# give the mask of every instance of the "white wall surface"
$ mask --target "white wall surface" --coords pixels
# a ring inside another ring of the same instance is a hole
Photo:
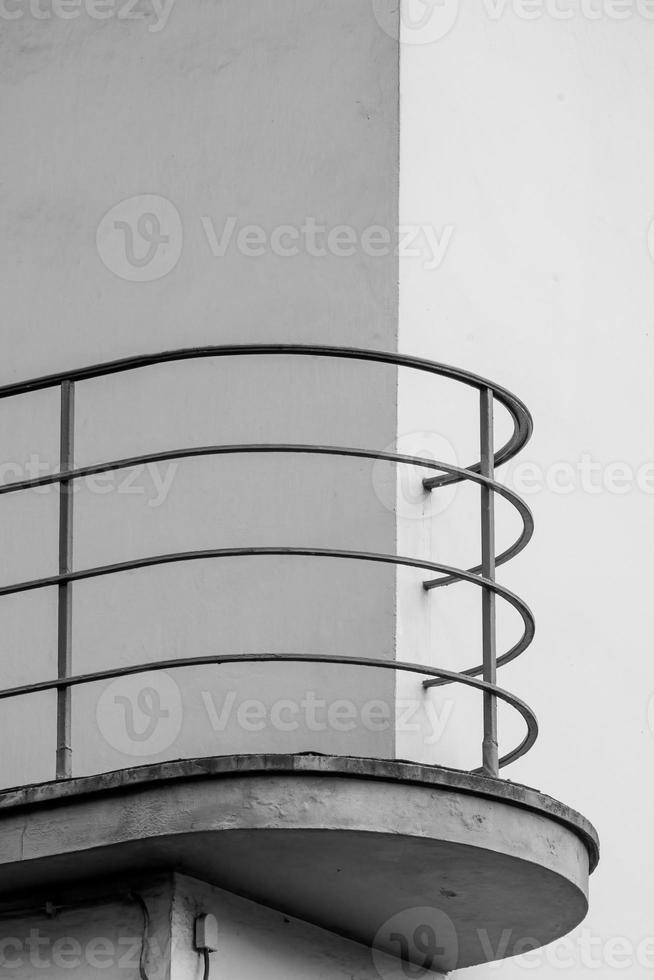
[[[495,970],[503,980],[562,977],[643,980],[654,967],[651,833],[654,800],[649,779],[654,751],[650,638],[651,548],[654,533],[654,497],[652,496],[652,300],[654,295],[654,263],[648,249],[648,229],[654,215],[654,139],[650,93],[654,90],[654,24],[646,5],[558,3],[568,19],[552,14],[552,5],[436,5],[422,27],[407,28],[403,50],[402,220],[455,228],[444,263],[428,272],[414,259],[402,263],[401,349],[466,366],[511,387],[531,407],[537,428],[522,460],[542,470],[520,469],[520,457],[506,479],[527,496],[536,518],[536,536],[528,551],[498,572],[498,578],[527,598],[537,614],[537,640],[521,661],[501,672],[500,681],[534,705],[543,727],[537,748],[505,776],[536,786],[582,811],[598,825],[604,859],[591,883],[591,914],[574,937],[521,963],[506,961]],[[416,407],[406,389],[400,394],[400,429],[416,429]],[[415,26],[428,5],[407,0],[405,14]],[[476,968],[465,975],[480,979],[493,974],[493,967]],[[506,720],[499,731],[505,745],[509,733]]]

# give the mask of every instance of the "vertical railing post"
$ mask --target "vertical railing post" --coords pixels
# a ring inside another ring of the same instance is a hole
[[[483,587],[482,594],[483,679],[489,683],[496,684],[496,595],[489,588]],[[481,486],[481,540],[482,574],[484,578],[495,581],[495,523],[494,492],[489,486]],[[491,388],[483,388],[480,393],[480,421],[481,475],[494,480],[494,396]],[[497,698],[492,692],[484,692],[483,734],[483,770],[486,775],[496,778],[499,774],[497,724]]]
[[[71,720],[71,688],[64,686],[57,689],[57,732],[56,779],[70,778],[72,773]],[[58,679],[64,679],[70,676],[72,671],[72,583],[66,582],[58,585]],[[73,481],[63,479],[59,486],[59,575],[66,575],[72,571],[73,551]],[[63,475],[74,468],[74,430],[75,422],[74,399],[74,384],[70,381],[62,381],[61,386],[60,445],[60,471]]]

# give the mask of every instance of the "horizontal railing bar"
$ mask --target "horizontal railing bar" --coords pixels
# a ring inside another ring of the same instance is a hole
[[[49,474],[32,480],[18,481],[0,486],[0,496],[61,483],[67,483],[87,477],[148,464],[189,458],[237,454],[295,453],[364,458],[422,467],[460,476],[462,481],[466,480],[489,487],[499,494],[515,507],[523,521],[523,529],[517,541],[496,557],[496,565],[504,564],[521,552],[527,546],[533,535],[534,525],[533,516],[527,504],[515,493],[503,485],[480,474],[440,461],[393,453],[344,447],[337,447],[302,444],[239,444],[192,447],[155,452],[81,467],[62,473]],[[450,576],[439,579],[439,586],[452,584],[458,580]],[[476,575],[481,570],[480,565],[466,570]],[[433,490],[430,481],[423,481],[426,491]]]
[[[454,380],[479,390],[491,389],[496,399],[507,409],[513,420],[514,432],[507,442],[495,453],[495,467],[499,466],[513,458],[529,440],[533,427],[532,415],[522,401],[506,389],[476,374],[445,364],[398,353],[337,346],[280,344],[249,344],[245,345],[217,345],[176,349],[149,355],[137,355],[68,371],[46,375],[28,381],[12,383],[0,387],[0,399],[54,387],[65,381],[84,381],[166,363],[225,356],[286,355],[329,357],[382,363],[421,371]],[[467,468],[474,471],[480,470],[480,463],[476,463]]]
[[[158,555],[76,571],[63,575],[49,576],[12,585],[0,587],[0,596],[19,594],[68,582],[77,582],[145,568],[191,561],[228,558],[274,556],[283,557],[288,556],[311,557],[365,561],[414,568],[425,571],[439,572],[454,576],[477,587],[488,589],[508,602],[520,614],[524,628],[522,638],[496,662],[499,666],[514,659],[528,647],[535,633],[535,622],[532,612],[523,600],[505,587],[494,581],[451,566],[424,560],[387,554],[335,549],[288,547],[248,547],[242,548],[207,549]],[[429,583],[423,583],[425,588],[429,588]]]
[[[527,504],[516,493],[497,481],[478,474],[471,474],[469,478],[479,484],[490,488],[513,505],[521,518],[523,526],[521,533],[514,543],[499,554],[494,559],[496,567],[505,564],[521,553],[531,541],[535,528],[533,513]],[[454,584],[459,580],[454,576],[447,575],[431,581],[427,585],[429,590],[449,586]],[[435,490],[446,484],[424,479],[423,484],[427,490]],[[479,575],[482,571],[482,563],[465,569],[470,573]]]
[[[320,654],[246,653],[202,656],[187,658],[178,658],[145,664],[122,667],[35,683],[0,691],[0,701],[23,696],[93,683],[151,672],[186,668],[187,667],[259,662],[314,662],[338,665],[348,665],[409,672],[423,675],[437,680],[447,679],[449,683],[460,683],[484,692],[491,692],[520,713],[527,726],[527,735],[519,745],[500,760],[500,765],[504,766],[516,760],[530,750],[538,736],[538,724],[536,716],[529,706],[510,692],[493,684],[452,671],[409,662]],[[423,686],[426,690],[434,684],[430,681],[424,681]]]

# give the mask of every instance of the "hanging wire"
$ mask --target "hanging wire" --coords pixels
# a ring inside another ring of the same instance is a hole
[[[145,965],[147,954],[147,944],[150,926],[150,914],[144,899],[139,893],[134,892],[130,892],[129,897],[140,907],[143,917],[143,930],[139,962],[139,972],[140,980],[149,980]]]
[[[209,980],[210,976],[210,951],[206,948],[202,950],[204,963],[204,973],[203,980]]]

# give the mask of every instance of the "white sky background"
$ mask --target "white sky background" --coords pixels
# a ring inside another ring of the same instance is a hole
[[[582,811],[598,826],[604,855],[593,880],[585,943],[573,936],[554,951],[465,972],[479,979],[494,971],[505,980],[591,975],[599,980],[621,975],[638,980],[651,974],[654,962],[654,937],[652,820],[654,816],[654,738],[647,719],[654,686],[651,644],[654,498],[627,477],[622,494],[612,463],[626,463],[635,471],[654,459],[653,359],[654,263],[648,249],[648,229],[654,215],[654,21],[626,3],[620,21],[596,0],[594,22],[573,2],[558,5],[575,13],[567,21],[546,11],[528,21],[510,5],[469,4],[444,37],[427,44],[428,31],[443,31],[457,10],[445,0],[423,30],[406,29],[403,50],[402,220],[454,230],[441,268],[429,272],[417,258],[402,262],[402,350],[467,367],[501,382],[525,399],[535,416],[535,437],[518,460],[536,463],[554,480],[553,464],[564,462],[577,468],[585,454],[601,465],[566,494],[544,488],[527,496],[536,516],[536,537],[525,553],[499,573],[498,578],[527,598],[537,614],[537,639],[521,661],[502,672],[500,682],[532,703],[541,721],[541,740],[529,756],[504,772],[507,777],[533,785]],[[413,0],[412,18],[426,11],[422,0]]]

